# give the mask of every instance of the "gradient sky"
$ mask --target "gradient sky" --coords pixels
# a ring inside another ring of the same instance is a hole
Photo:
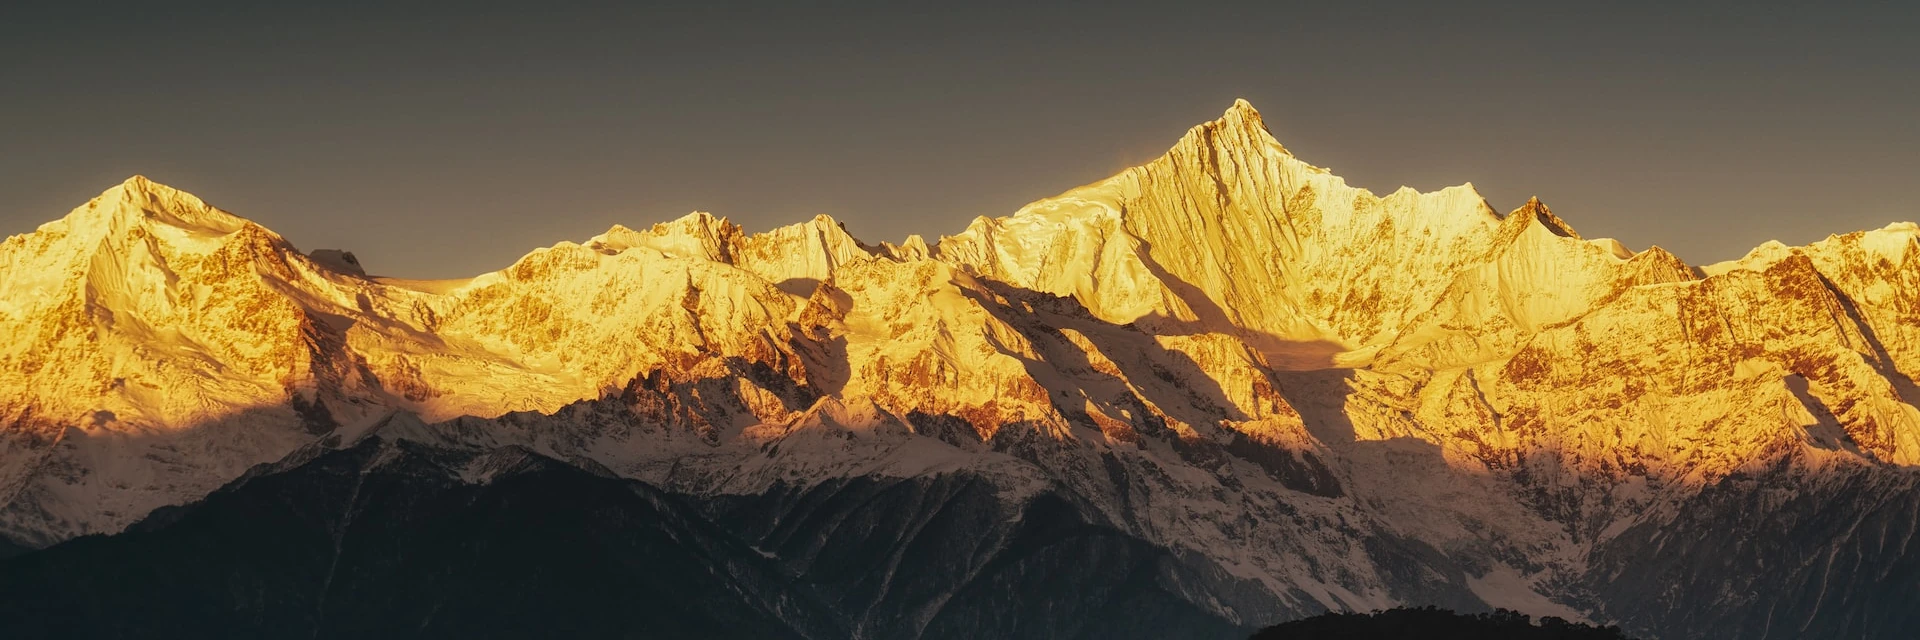
[[[1733,258],[1769,238],[1796,244],[1920,215],[1920,17],[1919,3],[1654,5],[1545,3],[1440,7],[1422,3],[1261,3],[955,4],[946,8],[838,3],[810,9],[734,2],[616,8],[551,2],[541,11],[485,2],[386,8],[380,3],[15,3],[0,8],[0,235],[31,231],[135,172],[183,189],[281,232],[302,249],[352,249],[375,274],[454,278],[503,267],[534,247],[593,236],[616,222],[638,227],[700,209],[729,217],[755,232],[827,212],[868,242],[959,232],[974,215],[997,215],[1156,157],[1192,125],[1217,117],[1237,96],[1253,101],[1281,141],[1302,158],[1383,195],[1404,184],[1426,191],[1470,180],[1503,212],[1537,194],[1586,236],[1615,236],[1637,251],[1656,243],[1697,264]]]

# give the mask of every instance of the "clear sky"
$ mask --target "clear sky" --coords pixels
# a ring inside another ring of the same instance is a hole
[[[1615,236],[1637,251],[1656,243],[1697,264],[1733,258],[1768,238],[1796,244],[1920,215],[1920,16],[1920,3],[1541,3],[1438,6],[1445,3],[951,3],[828,4],[818,8],[715,2],[663,6],[466,2],[385,7],[385,3],[102,3],[13,1],[0,8],[0,234],[27,232],[136,172],[186,190],[280,232],[302,248],[352,249],[375,274],[451,278],[501,268],[534,247],[592,236],[617,222],[636,227],[706,209],[759,231],[827,212],[868,242],[958,232],[975,215],[997,215],[1156,157],[1188,127],[1217,116],[1238,96],[1254,102],[1280,140],[1299,156],[1383,194],[1405,184],[1426,191],[1471,180],[1502,211],[1538,195],[1586,236]]]

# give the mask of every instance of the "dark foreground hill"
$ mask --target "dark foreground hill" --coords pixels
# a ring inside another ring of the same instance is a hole
[[[1479,614],[1461,614],[1437,608],[1420,608],[1398,608],[1370,613],[1330,613],[1269,627],[1254,635],[1252,640],[1603,640],[1628,640],[1616,626],[1597,627],[1544,616],[1537,625],[1527,615],[1505,610]]]
[[[254,471],[196,504],[160,510],[120,535],[84,537],[0,561],[0,639],[53,638],[462,638],[744,638],[1187,638],[1205,640],[1239,637],[1251,630],[1208,616],[1173,591],[1197,580],[1164,550],[1090,524],[1059,498],[1002,506],[986,486],[958,476],[935,483],[852,485],[706,505],[724,513],[715,519],[678,495],[515,447],[484,451],[442,449],[409,441],[370,437],[342,449],[315,447]],[[912,577],[913,584],[887,589],[870,581],[892,570]],[[980,521],[1019,523],[999,533]],[[934,512],[921,518],[916,503]]]

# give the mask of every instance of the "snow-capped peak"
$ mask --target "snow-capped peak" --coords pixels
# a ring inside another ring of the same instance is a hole
[[[1280,142],[1273,137],[1258,110],[1245,99],[1237,99],[1218,119],[1192,127],[1175,146],[1176,150],[1185,148],[1197,150],[1215,148],[1239,149],[1251,152],[1269,152],[1287,156],[1291,155]]]
[[[673,221],[656,224],[644,231],[638,231],[616,224],[607,232],[588,240],[588,246],[617,252],[637,247],[645,247],[669,256],[692,258],[725,262],[731,260],[730,251],[734,237],[740,234],[740,228],[728,221],[703,211],[696,211]]]
[[[103,232],[109,227],[124,230],[140,225],[161,224],[200,234],[230,234],[246,224],[245,220],[210,206],[193,195],[153,181],[139,175],[135,175],[103,192],[86,205],[75,210],[65,219],[69,232],[83,233],[88,230]]]
[[[1514,214],[1530,216],[1534,218],[1549,230],[1558,235],[1578,239],[1582,238],[1571,226],[1552,212],[1538,197],[1534,195]]]
[[[1218,119],[1190,130],[1160,158],[931,242],[867,246],[827,215],[754,235],[704,212],[535,250],[504,271],[441,285],[358,277],[340,252],[309,259],[278,236],[184,193],[135,176],[62,219],[0,244],[0,419],[0,496],[25,506],[0,514],[0,533],[40,543],[120,527],[157,505],[185,501],[321,435],[354,433],[403,415],[448,438],[520,445],[694,490],[751,492],[877,470],[988,468],[1033,487],[1058,482],[1153,544],[1217,556],[1271,592],[1332,607],[1392,600],[1366,553],[1287,524],[1393,521],[1449,551],[1492,545],[1558,550],[1650,505],[1648,486],[1685,487],[1796,451],[1872,464],[1920,463],[1920,426],[1911,380],[1920,370],[1920,228],[1902,224],[1795,248],[1768,245],[1730,268],[1696,271],[1657,247],[1635,255],[1614,242],[1585,240],[1536,198],[1500,217],[1471,186],[1375,194],[1294,157],[1269,134],[1259,112],[1239,100]],[[1555,530],[1519,503],[1491,498],[1507,482],[1535,482],[1570,520]]]

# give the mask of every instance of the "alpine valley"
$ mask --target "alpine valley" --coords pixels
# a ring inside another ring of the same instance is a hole
[[[272,637],[1231,638],[1326,611],[1432,605],[1470,613],[1501,608],[1603,624],[1646,638],[1862,638],[1920,634],[1920,386],[1920,228],[1909,222],[1794,247],[1769,242],[1736,262],[1692,267],[1666,251],[1583,237],[1537,200],[1502,215],[1470,186],[1375,195],[1292,156],[1241,101],[1149,163],[938,239],[864,244],[827,216],[757,234],[705,213],[535,250],[506,269],[458,281],[372,277],[345,251],[302,252],[275,232],[139,176],[0,248],[0,506],[0,634],[9,637]]]

